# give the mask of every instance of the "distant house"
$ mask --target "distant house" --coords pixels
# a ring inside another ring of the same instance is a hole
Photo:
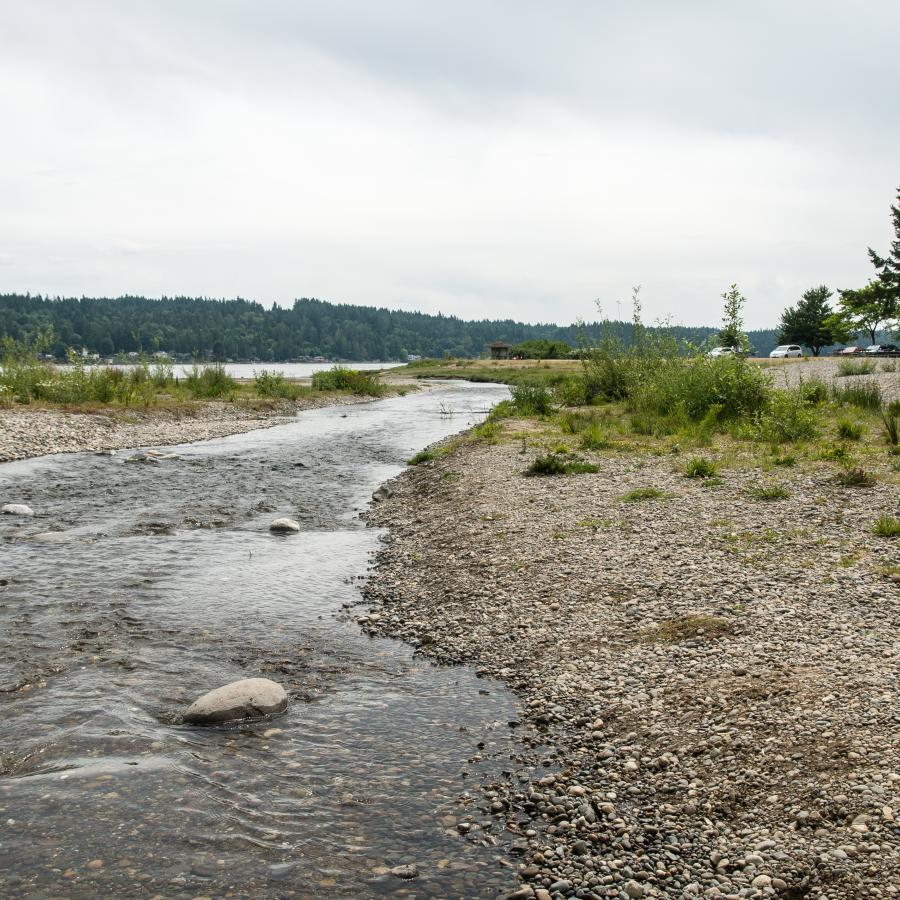
[[[422,359],[421,355],[415,354],[407,354],[407,361],[410,362],[419,361]]]
[[[490,355],[491,359],[508,359],[510,355],[511,346],[503,341],[498,340],[491,343],[489,346]]]

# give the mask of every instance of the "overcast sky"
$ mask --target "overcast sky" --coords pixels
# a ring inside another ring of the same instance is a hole
[[[646,319],[668,316],[684,324],[716,324],[720,293],[735,280],[748,297],[747,326],[774,326],[783,307],[811,285],[860,286],[871,274],[865,246],[887,249],[891,234],[889,211],[900,176],[900,2],[779,1],[617,2],[358,0],[155,0],[151,2],[0,0],[0,292],[238,296],[285,304],[300,296],[479,317],[565,322],[594,316],[595,297],[610,316],[630,314],[630,286],[641,283]]]

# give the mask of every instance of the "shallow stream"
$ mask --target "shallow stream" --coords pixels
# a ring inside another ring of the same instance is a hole
[[[478,782],[507,767],[516,750],[508,723],[518,717],[514,700],[500,684],[477,678],[471,669],[437,667],[416,658],[404,643],[367,637],[340,607],[360,601],[358,584],[383,535],[356,518],[377,485],[399,472],[411,453],[478,420],[507,390],[499,386],[448,384],[429,391],[358,406],[308,411],[284,426],[181,447],[156,463],[128,463],[132,450],[109,456],[74,454],[0,465],[0,501],[28,503],[36,518],[0,520],[0,894],[27,897],[163,896],[310,897],[495,897],[516,886],[503,846],[511,838],[466,804],[479,798]],[[265,722],[207,728],[179,726],[177,715],[195,696],[231,680],[264,676],[284,684],[292,700],[286,715]],[[301,522],[300,535],[272,536],[267,525],[282,514]],[[390,873],[391,868],[414,864],[420,875],[410,882]],[[455,825],[465,819],[488,826],[463,837]]]

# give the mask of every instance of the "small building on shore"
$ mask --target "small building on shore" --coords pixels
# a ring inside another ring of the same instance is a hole
[[[496,340],[489,345],[490,359],[509,359],[511,349],[510,345],[500,340]]]

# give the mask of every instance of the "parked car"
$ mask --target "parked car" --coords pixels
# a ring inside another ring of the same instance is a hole
[[[737,355],[734,347],[717,347],[709,351],[708,356],[711,357],[720,357],[733,356]]]
[[[842,349],[838,351],[836,351],[836,355],[850,355],[855,354],[863,352],[861,347],[855,346],[850,346]]]
[[[799,345],[792,344],[790,345],[780,345],[770,352],[769,357],[772,358],[790,358],[794,357],[799,358],[803,356],[802,349]]]
[[[900,347],[894,344],[874,344],[866,348],[865,352],[870,353],[896,353],[900,352]]]

